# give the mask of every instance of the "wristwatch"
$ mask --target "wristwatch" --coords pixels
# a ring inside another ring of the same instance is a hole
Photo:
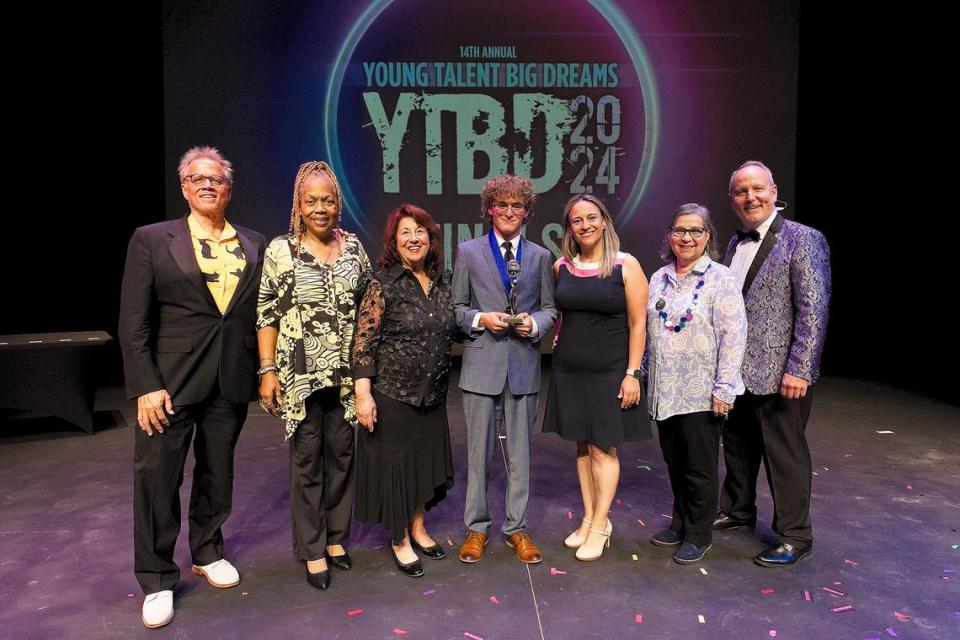
[[[626,373],[627,375],[631,375],[637,379],[637,380],[641,380],[641,371],[639,368],[633,369],[628,369],[630,368],[626,369]]]

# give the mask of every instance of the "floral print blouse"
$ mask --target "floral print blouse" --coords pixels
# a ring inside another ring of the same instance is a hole
[[[259,293],[257,328],[274,327],[278,329],[276,360],[283,399],[280,415],[285,424],[285,439],[289,439],[306,416],[306,400],[314,391],[337,386],[346,420],[356,425],[355,401],[350,356],[357,305],[369,279],[370,263],[365,251],[355,235],[338,231],[344,238],[340,255],[331,265],[318,262],[306,245],[298,248],[297,239],[290,235],[279,236],[271,241],[266,250]]]

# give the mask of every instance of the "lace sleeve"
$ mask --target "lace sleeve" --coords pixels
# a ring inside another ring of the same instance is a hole
[[[371,378],[375,376],[377,355],[381,335],[380,330],[385,304],[381,285],[377,279],[371,278],[367,286],[357,314],[356,327],[351,361],[354,379],[363,378]]]

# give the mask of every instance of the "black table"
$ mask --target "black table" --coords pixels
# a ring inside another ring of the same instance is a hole
[[[83,332],[0,335],[0,407],[13,410],[16,417],[56,416],[92,434],[94,400],[97,387],[95,359],[101,353],[101,347],[113,339],[105,332]]]

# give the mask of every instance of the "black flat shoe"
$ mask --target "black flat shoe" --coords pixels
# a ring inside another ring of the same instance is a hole
[[[411,535],[410,539],[412,547],[426,557],[436,560],[442,559],[446,557],[446,553],[438,543],[430,547],[422,547]]]
[[[328,564],[339,570],[347,571],[352,568],[352,559],[346,551],[343,555],[336,556],[328,554],[327,559]]]
[[[712,526],[713,530],[722,531],[729,531],[744,528],[750,528],[752,529],[756,527],[756,519],[742,520],[724,512],[720,512],[713,521]]]
[[[315,588],[322,590],[327,590],[330,584],[330,570],[326,570],[316,573],[306,572],[306,578],[308,583]]]
[[[422,577],[424,573],[421,562],[419,558],[413,562],[406,564],[401,562],[393,551],[393,549],[388,547],[389,552],[394,562],[401,572],[409,577],[416,578]]]

